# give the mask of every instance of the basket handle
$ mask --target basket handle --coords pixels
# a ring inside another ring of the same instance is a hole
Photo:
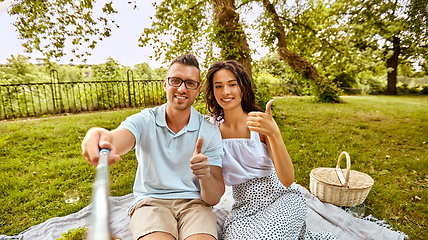
[[[340,155],[335,170],[340,182],[341,183],[343,187],[348,187],[349,180],[350,174],[351,163],[349,154],[347,152],[343,151]],[[341,168],[340,167],[342,158],[345,154],[347,161],[347,170],[346,177],[344,176]]]

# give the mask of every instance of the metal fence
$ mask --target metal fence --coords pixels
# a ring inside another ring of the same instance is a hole
[[[74,113],[88,111],[94,111],[121,108],[140,107],[154,105],[159,105],[166,102],[166,96],[163,89],[163,80],[134,80],[131,69],[127,73],[127,80],[115,81],[63,82],[59,81],[57,71],[51,71],[51,83],[34,83],[14,84],[0,85],[0,119],[9,119],[40,116],[52,114],[67,113]]]

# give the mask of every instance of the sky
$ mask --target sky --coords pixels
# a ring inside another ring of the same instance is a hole
[[[87,64],[98,64],[105,63],[108,57],[111,57],[123,65],[132,67],[136,64],[144,62],[148,63],[152,69],[160,67],[167,67],[167,64],[162,64],[162,61],[154,61],[148,57],[154,55],[154,50],[150,47],[138,47],[138,39],[143,31],[143,29],[151,26],[150,16],[154,16],[155,10],[150,1],[136,1],[138,8],[133,11],[133,5],[127,3],[132,1],[117,0],[113,2],[113,7],[119,11],[119,14],[115,14],[113,18],[121,28],[112,27],[112,36],[101,41],[99,41],[94,50],[91,50],[92,55],[87,57]],[[18,39],[18,34],[15,28],[12,24],[15,19],[7,14],[7,8],[10,4],[11,0],[6,0],[0,3],[0,47],[0,64],[5,64],[12,54],[16,57],[19,54],[30,57],[30,62],[36,63],[36,58],[43,58],[42,54],[35,51],[31,54],[25,53],[24,49],[21,45],[22,41]],[[256,41],[253,43],[249,43],[252,49],[256,48],[261,53],[252,55],[253,60],[258,60],[261,56],[266,54],[267,49],[261,47],[260,43]],[[66,47],[65,52],[68,54],[57,63],[67,64],[72,56],[71,49]],[[108,1],[100,0],[97,4],[103,4]],[[80,63],[77,58],[74,58],[74,64]],[[253,31],[252,38],[257,39]]]

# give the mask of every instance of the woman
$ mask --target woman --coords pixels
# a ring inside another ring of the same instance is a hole
[[[256,103],[252,82],[245,70],[238,62],[232,60],[216,62],[209,68],[204,86],[206,103],[211,114],[211,121],[219,127],[222,135],[225,155],[223,159],[223,173],[225,184],[232,187],[235,202],[230,213],[226,219],[223,229],[223,240],[248,239],[336,239],[331,233],[325,232],[316,234],[306,230],[306,200],[300,191],[292,185],[294,181],[294,171],[292,162],[282,139],[279,128],[271,115],[272,99],[266,106],[265,114]]]

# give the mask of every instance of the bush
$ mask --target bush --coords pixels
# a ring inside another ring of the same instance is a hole
[[[285,95],[284,88],[283,90],[283,85],[284,85],[280,79],[269,73],[261,73],[261,74],[257,76],[258,77],[254,79],[254,82],[257,87],[257,85],[266,84],[269,88],[269,90],[272,96],[281,96]]]
[[[407,84],[405,83],[401,85],[398,85],[397,88],[397,93],[403,94],[407,94],[409,93],[409,89]]]
[[[342,73],[335,77],[336,78],[332,81],[339,87],[343,87],[352,88],[356,86],[357,84],[356,80],[349,75],[350,74],[344,73]]]
[[[278,58],[277,54],[272,55],[268,55],[255,62],[253,65],[253,75],[256,83],[271,83],[271,87],[270,89],[273,93],[274,96],[291,95],[296,95],[300,96],[305,95],[310,95],[308,83],[308,79],[307,79],[299,73],[293,69],[286,63]]]
[[[405,83],[398,86],[397,87],[397,92],[401,94],[416,94],[423,93],[424,91],[424,87],[425,86],[421,87],[418,85],[415,86],[411,88],[410,89],[406,83]]]
[[[273,97],[268,83],[260,83],[256,86],[255,93],[256,101],[259,106],[265,111],[266,106],[267,102],[271,100]]]
[[[206,108],[206,104],[204,98],[204,93],[202,90],[199,95],[196,97],[195,101],[192,106],[200,113],[204,115],[208,114],[209,113]],[[165,101],[166,103],[166,100]]]
[[[420,87],[418,86],[420,85],[417,85],[411,88],[409,88],[409,93],[416,94],[420,93],[421,91]]]
[[[421,93],[424,94],[428,94],[428,85],[426,85],[422,86],[422,88]]]
[[[379,79],[371,78],[366,78],[368,79],[361,80],[361,84],[363,85],[364,93],[371,94],[379,94],[385,92],[386,88],[386,84],[380,80]]]
[[[323,80],[320,84],[316,85],[313,82],[313,86],[312,90],[313,94],[315,97],[315,102],[324,103],[337,103],[341,102],[339,94],[342,92],[333,85]]]

